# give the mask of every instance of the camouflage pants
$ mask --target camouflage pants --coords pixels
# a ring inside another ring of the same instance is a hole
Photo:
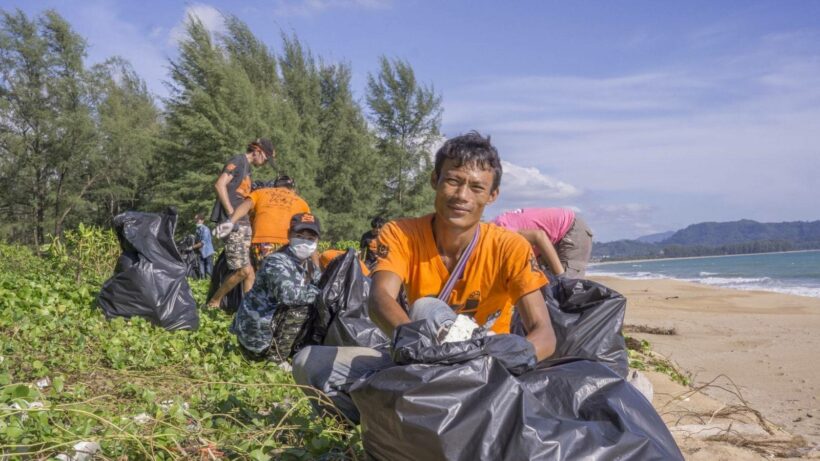
[[[228,268],[232,270],[237,270],[250,265],[250,250],[252,235],[252,230],[250,226],[245,224],[237,224],[231,233],[225,238],[225,252]]]
[[[258,272],[265,257],[279,250],[285,244],[279,243],[251,243],[251,261],[254,267],[254,270]]]

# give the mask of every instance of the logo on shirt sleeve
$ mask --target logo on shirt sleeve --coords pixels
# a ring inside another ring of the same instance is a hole
[[[384,244],[379,242],[376,247],[376,256],[383,259],[388,257],[389,252],[389,248],[388,246]]]

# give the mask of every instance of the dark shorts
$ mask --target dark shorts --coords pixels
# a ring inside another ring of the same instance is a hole
[[[237,270],[250,265],[250,250],[252,235],[252,231],[250,225],[237,224],[231,233],[225,238],[225,249],[226,261],[229,269],[233,270]]]

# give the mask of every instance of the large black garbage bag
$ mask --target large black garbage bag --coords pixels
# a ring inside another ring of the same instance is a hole
[[[477,330],[469,340],[439,344],[432,326],[427,321],[421,320],[399,326],[395,332],[391,356],[392,360],[398,365],[415,364],[429,364],[450,365],[464,362],[480,356],[489,356],[494,358],[509,371],[516,375],[532,370],[536,365],[536,357],[533,345],[522,336],[508,334],[487,336],[485,330]]]
[[[365,449],[372,458],[388,460],[447,460],[598,459],[671,460],[683,458],[667,428],[650,403],[619,375],[621,363],[626,368],[626,352],[620,332],[625,304],[623,297],[601,285],[584,280],[562,282],[548,303],[558,341],[557,353],[533,369],[532,363],[523,359],[534,352],[518,346],[527,340],[517,335],[482,336],[480,332],[468,341],[438,345],[427,322],[415,322],[398,327],[392,353],[396,366],[380,371],[356,383],[351,390],[351,395],[360,413]],[[523,329],[519,318],[512,324],[520,333]]]
[[[114,228],[123,252],[118,260],[114,275],[103,284],[97,300],[107,318],[140,316],[168,330],[188,329],[195,330],[199,325],[199,318],[194,298],[186,279],[187,268],[173,240],[177,217],[176,210],[171,208],[163,214],[145,213],[129,211],[116,216],[114,220]]]
[[[229,269],[224,249],[217,259],[212,272],[207,298],[210,300],[221,285],[231,274],[233,271]],[[243,297],[242,284],[239,283],[220,300],[220,308],[229,313],[235,313],[238,309],[242,302]]]
[[[350,248],[345,254],[334,259],[326,269],[319,282],[320,294],[315,303],[315,317],[312,323],[313,329],[310,335],[313,344],[322,344],[332,346],[360,346],[376,348],[384,347],[390,342],[382,331],[370,320],[367,307],[371,279],[363,275],[356,252]]]
[[[626,309],[626,300],[621,294],[598,283],[588,280],[564,279],[551,284],[543,289],[552,324],[557,340],[555,352],[547,363],[560,363],[572,359],[586,359],[600,362],[608,366],[620,376],[626,377],[628,370],[628,361],[625,341],[621,333]],[[516,312],[511,325],[511,332],[524,336],[526,332],[519,317]]]
[[[603,364],[587,361],[576,361],[533,371],[515,378],[494,358],[485,356],[452,366],[418,364],[392,367],[381,371],[354,385],[351,394],[361,416],[364,447],[369,456],[377,460],[575,460],[579,459],[626,460],[678,460],[683,458],[673,438],[651,405],[639,392]]]

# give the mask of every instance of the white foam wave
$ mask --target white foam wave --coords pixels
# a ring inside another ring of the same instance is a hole
[[[753,284],[766,283],[772,280],[768,277],[706,277],[699,279],[693,279],[698,282],[709,285],[734,285]]]
[[[719,274],[714,272],[701,271],[699,274],[700,277],[705,277]]]
[[[620,272],[613,272],[595,271],[590,273],[589,275],[614,277],[635,280],[648,280],[667,279],[668,277],[662,275],[649,272],[624,273]]]
[[[667,279],[698,283],[715,287],[748,291],[766,291],[792,295],[820,298],[820,286],[797,286],[791,285],[786,282],[768,277],[710,277],[688,278],[675,278],[649,272],[632,272],[628,273],[618,272],[601,272],[595,271],[590,275],[615,277],[633,280],[650,280]]]

